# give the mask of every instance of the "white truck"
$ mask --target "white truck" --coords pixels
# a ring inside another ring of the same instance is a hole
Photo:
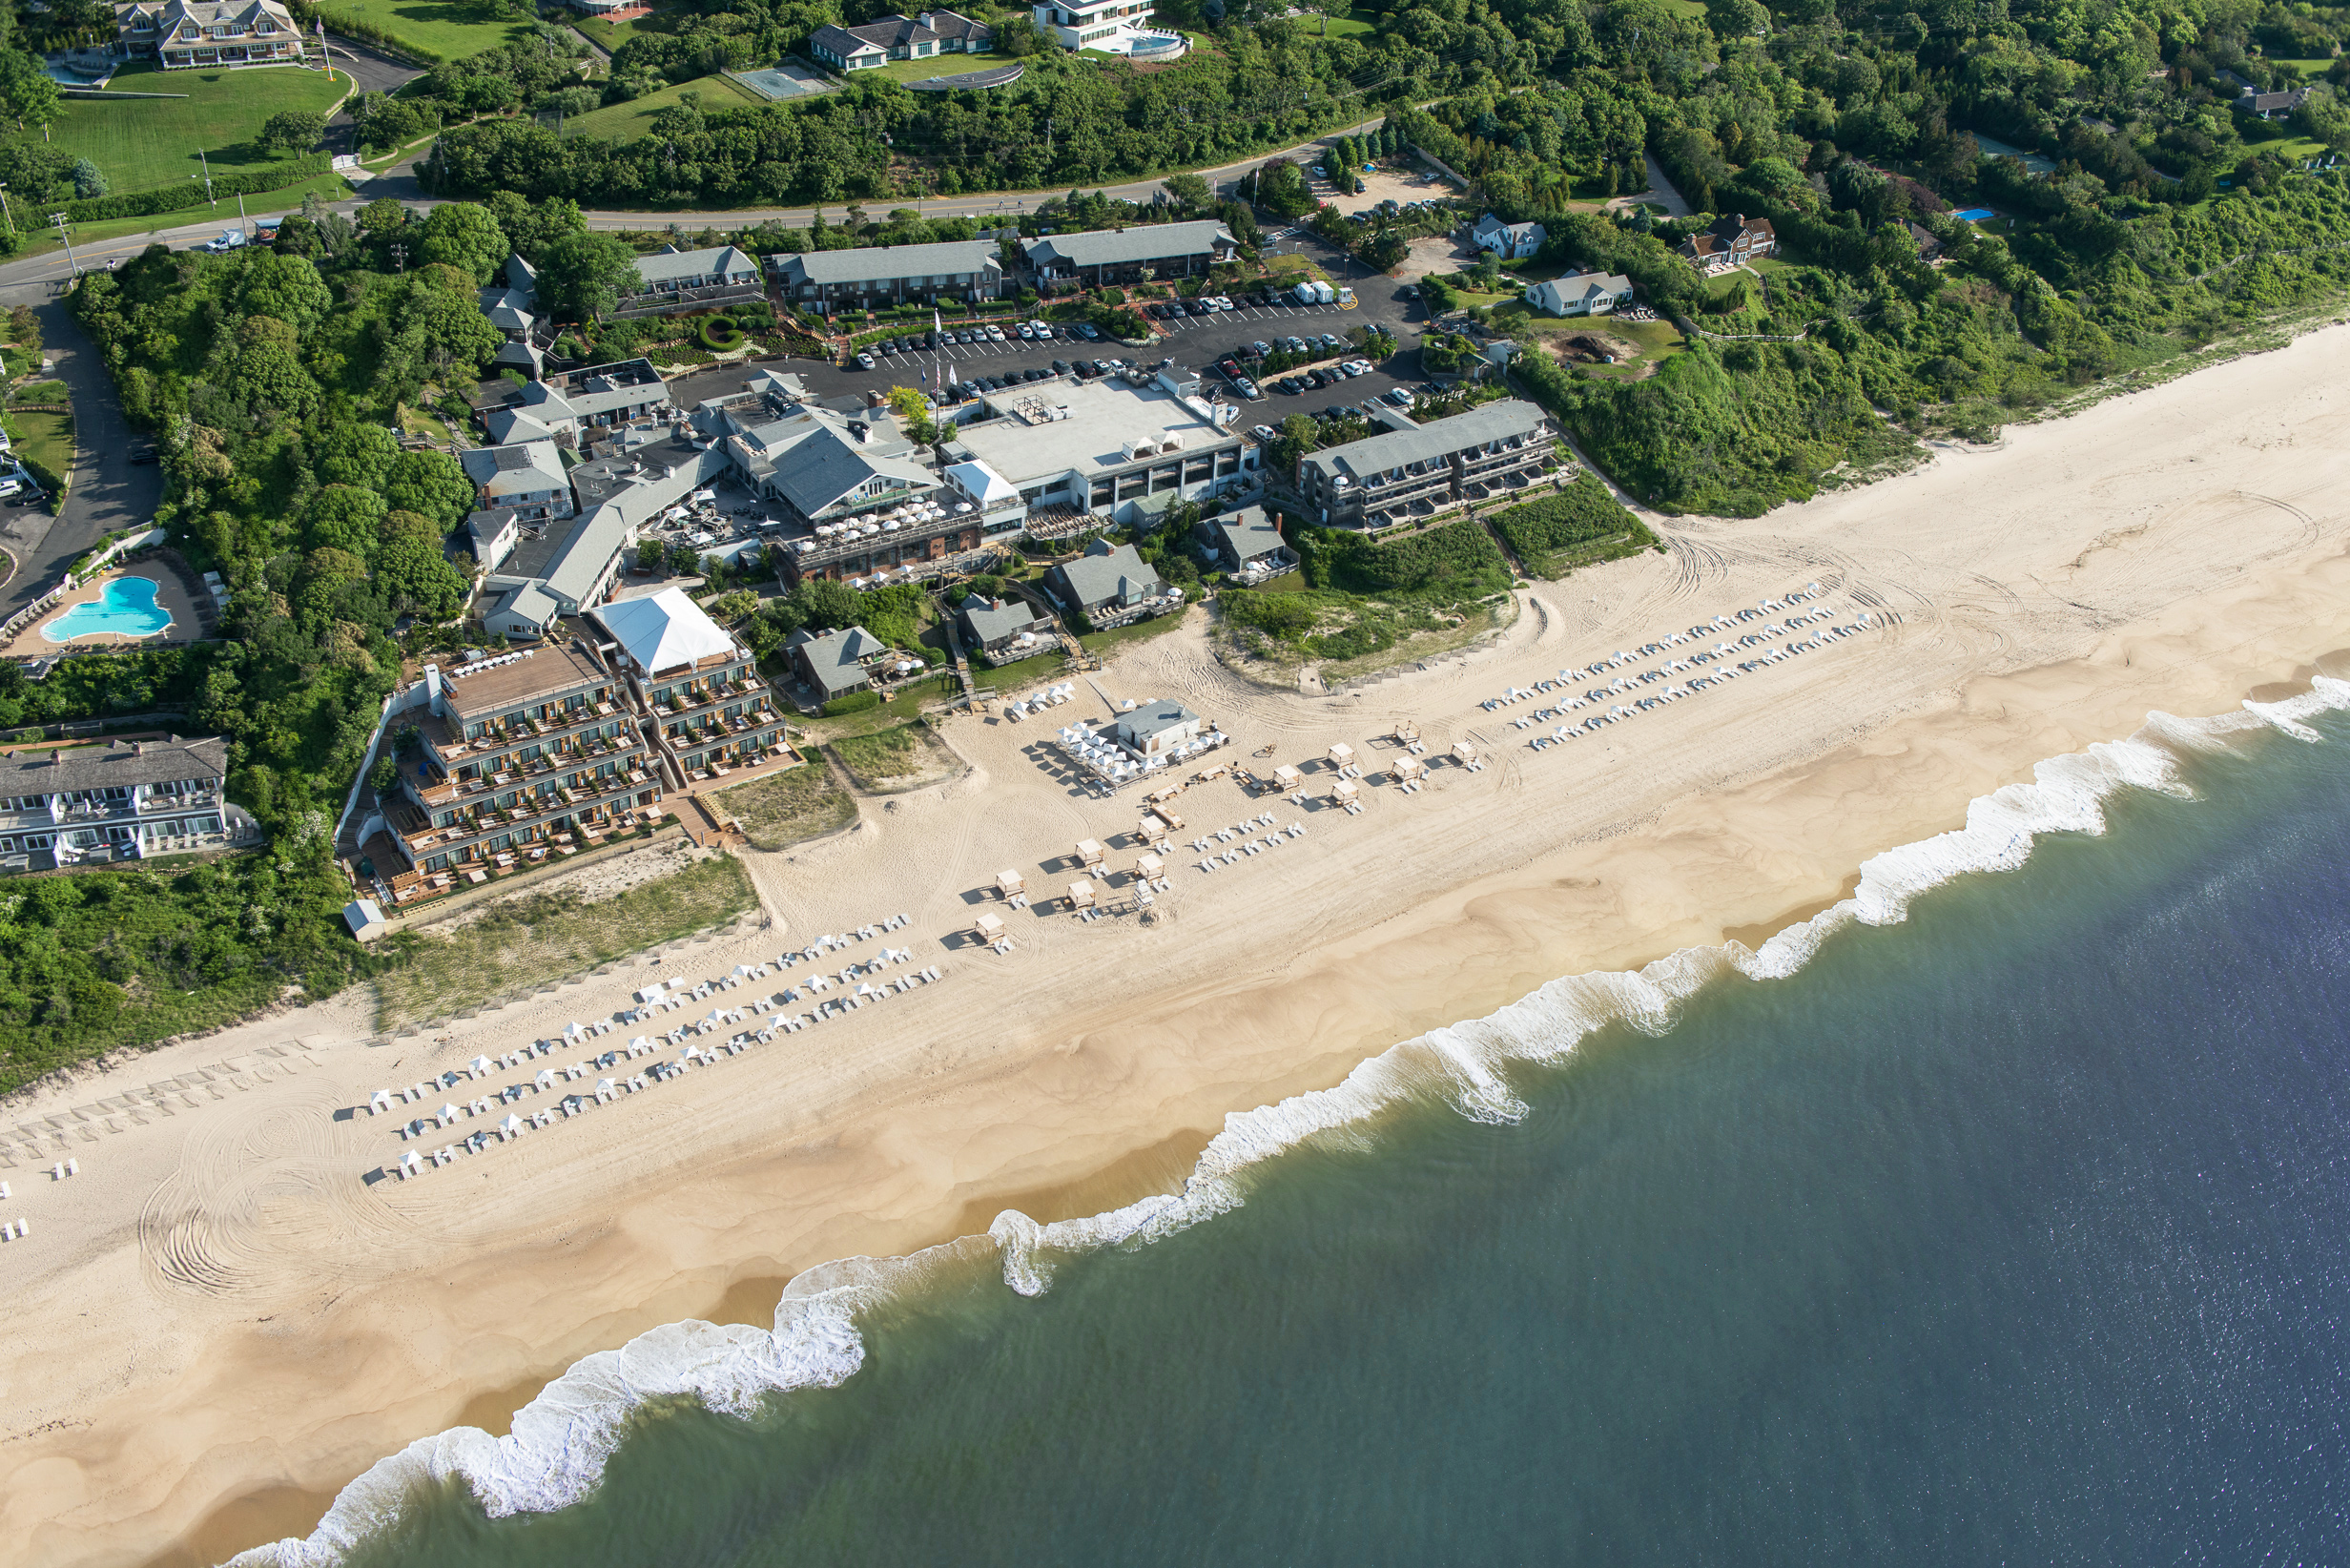
[[[1309,280],[1298,283],[1291,292],[1299,304],[1312,304],[1318,301],[1313,282]]]
[[[215,239],[204,243],[202,248],[208,252],[218,254],[244,247],[247,243],[247,237],[241,229],[224,231]]]
[[[1330,284],[1325,281],[1314,280],[1311,285],[1314,292],[1315,303],[1330,304],[1335,301],[1335,292]]]

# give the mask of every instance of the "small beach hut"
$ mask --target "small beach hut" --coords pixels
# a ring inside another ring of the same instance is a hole
[[[1420,733],[1415,722],[1408,720],[1398,720],[1392,732],[1392,738],[1399,745],[1408,747],[1418,742],[1420,738]]]
[[[974,929],[980,940],[991,944],[1001,939],[1004,933],[1003,921],[992,913],[983,912],[976,919]]]
[[[1155,813],[1144,813],[1139,819],[1136,832],[1137,837],[1145,842],[1155,841],[1165,836],[1169,826]]]
[[[1096,903],[1095,888],[1089,879],[1081,878],[1068,883],[1067,899],[1068,907],[1072,912],[1094,908]]]
[[[1472,765],[1478,760],[1478,753],[1475,747],[1468,740],[1460,740],[1453,746],[1451,753],[1454,761],[1464,766]]]
[[[1407,753],[1395,759],[1391,769],[1391,776],[1398,784],[1419,780],[1426,772],[1425,764],[1416,756]]]
[[[1160,856],[1152,853],[1144,853],[1138,856],[1134,876],[1144,882],[1154,880],[1164,875],[1164,864]]]
[[[1018,870],[1009,869],[1000,872],[996,879],[996,885],[1000,897],[1007,900],[1024,894],[1024,877]]]
[[[1303,774],[1294,766],[1284,765],[1276,768],[1273,773],[1273,779],[1277,787],[1286,793],[1294,791],[1303,785]]]
[[[1352,779],[1339,778],[1331,787],[1330,797],[1333,804],[1342,806],[1355,803],[1359,797],[1359,787]]]
[[[1342,772],[1353,765],[1355,757],[1353,749],[1346,743],[1335,743],[1328,749],[1327,756],[1332,767]]]
[[[1088,869],[1098,869],[1103,864],[1106,851],[1100,842],[1088,838],[1078,842],[1075,848],[1076,856],[1080,864]]]

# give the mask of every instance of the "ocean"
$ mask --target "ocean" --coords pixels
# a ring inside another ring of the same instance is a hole
[[[1686,953],[1639,976],[1567,980],[1491,1018],[1398,1049],[1335,1092],[1236,1120],[1186,1195],[1071,1227],[1017,1224],[906,1262],[833,1266],[794,1284],[777,1332],[674,1326],[567,1376],[502,1442],[461,1433],[420,1444],[354,1485],[319,1537],[243,1558],[436,1568],[611,1565],[1395,1563],[2339,1563],[2349,1559],[2350,1334],[2350,722],[2308,706],[2230,748],[2123,746],[2043,768],[2043,783],[1978,802],[1968,831],[1872,861],[1856,902],[1746,957]]]

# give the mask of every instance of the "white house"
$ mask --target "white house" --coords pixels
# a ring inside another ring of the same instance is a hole
[[[1628,279],[1618,275],[1578,274],[1529,285],[1524,292],[1525,300],[1536,308],[1559,317],[1607,315],[1632,299],[1635,287]]]
[[[1547,232],[1543,225],[1534,222],[1508,224],[1488,211],[1472,230],[1472,239],[1478,247],[1494,253],[1503,259],[1526,259],[1536,256],[1547,239]]]

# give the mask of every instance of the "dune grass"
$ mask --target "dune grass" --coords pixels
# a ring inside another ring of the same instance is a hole
[[[806,764],[705,796],[722,815],[735,818],[752,846],[763,851],[781,851],[841,828],[856,816],[855,801],[821,765]]]

